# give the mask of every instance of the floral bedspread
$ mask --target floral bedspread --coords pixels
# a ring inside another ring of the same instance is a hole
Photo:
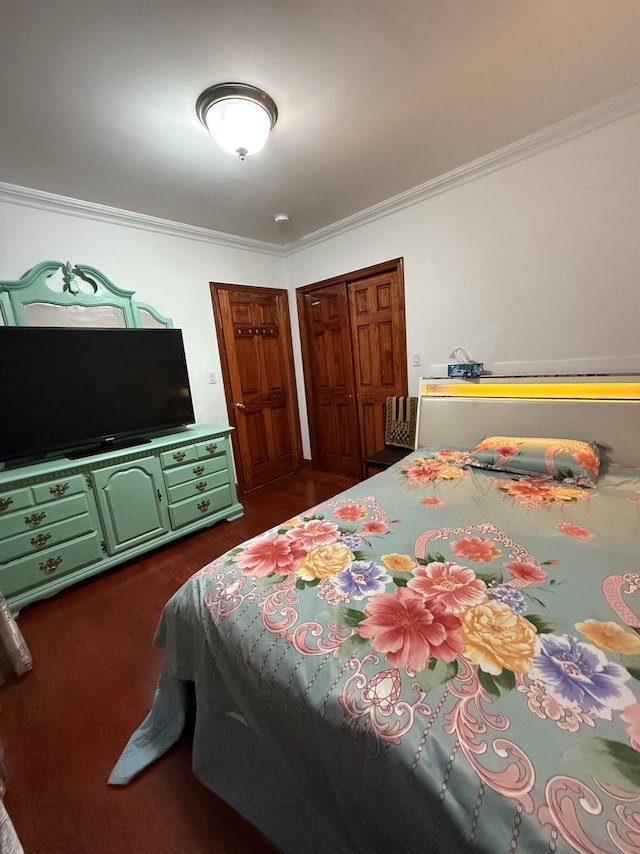
[[[195,575],[167,605],[159,634],[161,643],[188,646],[176,623],[187,621],[192,647],[204,636],[209,664],[193,677],[210,706],[238,711],[273,750],[281,769],[331,826],[347,851],[640,851],[640,620],[637,603],[640,586],[640,472],[613,467],[591,489],[551,480],[465,467],[461,451],[421,451],[380,475],[230,551]],[[190,650],[174,649],[175,661],[189,660]]]

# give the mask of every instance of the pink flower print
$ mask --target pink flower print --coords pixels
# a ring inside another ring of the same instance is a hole
[[[398,670],[395,669],[391,670],[385,670],[378,673],[370,680],[367,686],[362,692],[362,696],[364,700],[369,702],[380,709],[381,714],[388,715],[392,712],[396,702],[400,696],[401,688],[401,682]]]
[[[441,498],[435,496],[431,497],[427,497],[420,500],[420,504],[427,506],[440,506],[444,503]]]
[[[308,550],[318,545],[327,545],[339,539],[340,535],[338,526],[333,523],[323,520],[313,519],[298,525],[287,532],[287,536],[297,541],[304,548]]]
[[[284,535],[277,535],[270,539],[259,540],[248,545],[243,551],[232,558],[235,563],[241,568],[244,574],[259,577],[265,577],[273,573],[285,575],[295,572],[300,563],[306,554],[305,549],[297,542]]]
[[[573,456],[581,467],[583,468],[596,478],[599,472],[600,462],[596,454],[590,450],[580,450],[573,454]]]
[[[427,459],[422,465],[409,468],[405,473],[409,486],[413,488],[428,485],[436,479],[442,470],[447,464],[445,460],[431,459]]]
[[[367,517],[367,511],[364,506],[356,504],[348,504],[334,511],[333,516],[345,522],[356,522]]]
[[[627,726],[627,731],[629,739],[631,745],[636,751],[640,751],[640,701],[628,706],[620,712],[620,718]]]
[[[427,459],[422,463],[421,468],[424,473],[434,477],[439,473],[446,464],[445,461],[434,458],[430,458],[432,459]]]
[[[321,580],[319,585],[315,589],[318,598],[324,600],[332,605],[336,605],[340,603],[351,603],[351,598],[340,591],[337,587],[332,579]]]
[[[556,526],[559,531],[567,536],[582,539],[588,539],[593,538],[593,534],[583,527],[579,525],[568,523],[563,523]]]
[[[408,587],[417,591],[429,602],[441,602],[450,613],[458,613],[473,605],[480,603],[486,598],[486,586],[484,582],[476,578],[475,573],[471,569],[449,562],[432,562],[427,566],[421,566],[414,570],[413,576],[408,583]]]
[[[532,583],[541,582],[548,578],[547,572],[538,564],[528,561],[514,561],[509,563],[504,564],[504,568],[515,578],[525,583],[523,586],[527,586]]]
[[[373,649],[384,654],[390,665],[400,668],[405,667],[415,672],[425,670],[432,655],[439,660],[450,662],[463,651],[464,647],[460,631],[460,619],[456,616],[445,613],[445,606],[438,602],[428,603],[419,593],[408,588],[399,588],[393,593],[375,595],[364,608],[365,618],[359,625],[357,631],[363,637],[369,639]]]
[[[460,465],[466,465],[469,459],[469,451],[458,451],[450,449],[445,449],[437,452],[436,457],[438,459],[443,460],[449,464]]]
[[[509,458],[516,455],[518,453],[518,449],[516,446],[508,445],[501,445],[501,446],[494,448],[500,459],[499,462],[505,461]]]
[[[515,497],[528,498],[540,501],[548,500],[552,495],[548,482],[544,482],[536,483],[522,480],[511,483],[507,491],[508,494]]]
[[[404,473],[411,487],[416,487],[422,484],[426,484],[430,482],[432,478],[426,475],[421,466],[413,466],[404,472]]]
[[[475,562],[489,562],[495,559],[501,555],[501,551],[494,546],[493,542],[489,539],[472,536],[473,537],[464,537],[457,541],[451,543],[452,552],[457,556],[461,556]]]
[[[372,520],[363,524],[361,528],[361,533],[370,535],[377,534],[385,534],[388,530],[388,526],[385,522]]]

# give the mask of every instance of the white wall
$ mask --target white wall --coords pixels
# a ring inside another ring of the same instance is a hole
[[[287,257],[287,276],[290,289],[400,256],[404,257],[408,353],[421,352],[422,367],[409,367],[409,389],[415,391],[420,375],[440,372],[453,348],[461,346],[496,373],[614,370],[640,370],[640,118],[637,113],[398,212]],[[305,456],[309,455],[304,393],[300,394]],[[298,328],[294,328],[297,372],[302,376]]]
[[[416,389],[419,376],[442,367],[453,347],[462,346],[496,373],[614,370],[640,370],[640,116],[635,114],[371,223],[284,258],[159,234],[133,228],[0,202],[0,279],[14,279],[38,262],[49,259],[91,264],[172,319],[184,332],[197,417],[200,422],[223,423],[227,420],[208,281],[289,287],[305,457],[310,455],[294,289],[299,286],[400,256],[404,257],[408,353],[421,352],[422,366],[409,368],[409,389]],[[218,385],[208,385],[208,369],[218,372]]]
[[[209,286],[210,281],[278,287],[285,287],[284,263],[282,258],[256,252],[220,246],[180,237],[174,237],[130,227],[16,205],[0,203],[0,280],[15,280],[35,264],[45,260],[56,260],[90,264],[100,270],[119,287],[135,291],[137,299],[151,304],[183,330],[196,418],[201,423],[228,424]],[[212,386],[208,380],[208,370],[215,370],[218,382]]]

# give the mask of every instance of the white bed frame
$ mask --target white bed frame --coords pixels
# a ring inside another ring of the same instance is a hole
[[[424,378],[420,379],[416,447],[473,447],[488,435],[520,436],[581,439],[601,443],[609,461],[627,466],[640,466],[640,375],[575,376],[556,375],[535,377],[485,377],[472,381]]]

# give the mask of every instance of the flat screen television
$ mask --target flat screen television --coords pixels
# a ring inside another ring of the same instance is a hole
[[[92,453],[151,437],[195,421],[181,330],[171,329],[129,329],[18,327],[0,327],[0,461],[27,460],[75,452],[75,456]]]

